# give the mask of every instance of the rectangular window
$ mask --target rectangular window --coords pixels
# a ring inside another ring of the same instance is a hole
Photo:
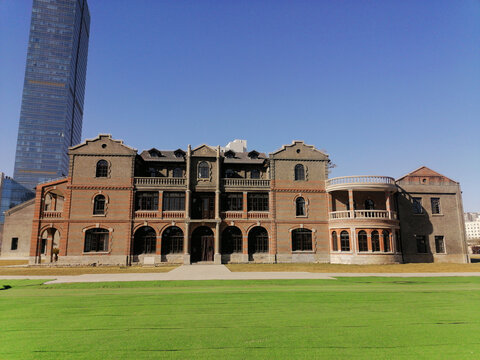
[[[418,197],[414,197],[413,200],[413,213],[416,214],[423,214],[422,199],[423,198]]]
[[[268,211],[269,209],[269,194],[267,193],[248,193],[247,200],[248,198],[248,211]]]
[[[436,253],[445,253],[444,238],[444,236],[435,236],[435,241]]]
[[[155,211],[158,210],[158,192],[137,192],[136,195],[136,203],[135,210],[151,210]]]
[[[163,195],[163,210],[166,211],[184,211],[185,209],[185,193],[183,192],[164,192]]]
[[[423,235],[416,235],[417,251],[417,253],[427,253],[427,244],[426,237]]]
[[[441,214],[440,202],[440,198],[431,198],[431,204],[432,214]]]
[[[223,207],[224,211],[242,211],[243,209],[243,193],[225,193],[224,198]]]
[[[12,238],[11,243],[11,250],[17,250],[18,248],[18,239],[19,238],[16,237]]]

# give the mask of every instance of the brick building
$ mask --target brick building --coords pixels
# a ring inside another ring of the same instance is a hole
[[[328,179],[329,155],[298,140],[268,155],[254,151],[237,152],[203,145],[193,149],[169,151],[150,149],[140,153],[108,135],[100,135],[96,138],[69,149],[70,165],[68,177],[39,185],[36,193],[30,249],[30,263],[53,261],[58,248],[58,264],[151,264],[164,262],[189,263],[208,261],[216,263],[240,262],[321,262],[367,264],[375,263],[428,262],[436,261],[467,262],[461,198],[459,184],[424,167],[397,180],[384,176],[359,176]],[[424,213],[419,214],[419,205]]]

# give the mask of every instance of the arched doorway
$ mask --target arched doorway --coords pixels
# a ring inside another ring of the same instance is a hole
[[[268,253],[269,247],[268,249],[269,242],[267,230],[261,226],[257,226],[250,230],[248,237],[248,251],[250,255],[258,253]]]
[[[221,253],[224,254],[241,253],[243,246],[243,238],[241,230],[235,226],[229,226],[222,232],[221,247]]]
[[[38,263],[42,263],[41,262],[42,255],[46,261],[51,262],[58,260],[58,256],[60,244],[60,235],[59,231],[55,228],[51,227],[46,229],[42,232],[41,239],[38,244],[37,253],[38,259]]]
[[[213,231],[209,228],[205,226],[202,226],[195,229],[192,234],[191,239],[191,262],[208,261],[214,261],[214,236]]]
[[[133,253],[135,257],[142,254],[155,254],[156,250],[156,232],[152,227],[148,226],[144,226],[138,229],[137,229],[134,235],[134,240]]]

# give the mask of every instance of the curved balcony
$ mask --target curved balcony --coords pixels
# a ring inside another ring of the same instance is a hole
[[[379,210],[355,210],[353,211],[346,210],[342,211],[334,211],[329,213],[329,220],[356,219],[378,219],[393,220],[397,220],[397,214],[395,211]]]
[[[326,188],[327,192],[339,190],[344,190],[355,189],[359,190],[388,191],[396,191],[396,186],[395,179],[391,177],[385,176],[380,176],[367,175],[363,176],[349,176],[332,178],[327,180],[326,184]]]

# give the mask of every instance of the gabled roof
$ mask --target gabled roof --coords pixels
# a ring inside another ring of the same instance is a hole
[[[129,146],[124,144],[122,140],[116,140],[111,138],[113,137],[109,134],[100,134],[95,138],[86,140],[82,143],[75,146],[69,148],[69,153],[75,154],[106,155],[112,155],[116,154],[127,155],[133,155],[137,153],[137,150]]]
[[[224,155],[228,153],[233,151],[229,150],[226,152],[220,154],[223,155],[225,164],[263,164],[267,158],[266,154],[264,153],[260,153],[254,150],[253,150],[249,152],[238,152],[234,153],[234,157],[230,158]],[[250,154],[257,154],[257,157],[252,158]]]
[[[401,177],[396,180],[397,182],[402,180],[408,177],[441,177],[446,179],[452,182],[457,183],[457,182],[433,170],[425,166],[422,166],[405,175]]]
[[[144,161],[151,162],[185,162],[185,153],[182,149],[178,149],[173,151],[165,150],[159,150],[155,148],[150,149],[142,151],[140,156]],[[159,156],[152,156],[155,152]],[[182,154],[179,158],[176,154]]]
[[[216,156],[217,153],[217,149],[213,147],[206,144],[203,144],[197,147],[192,150],[192,155],[197,156],[208,156],[206,157]]]
[[[304,141],[299,140],[295,140],[291,142],[293,143],[292,144],[286,145],[284,145],[279,149],[271,153],[270,154],[271,157],[278,155],[283,152],[287,152],[293,150],[291,149],[295,147],[299,148],[302,147],[307,149],[312,152],[317,154],[320,158],[324,158],[328,159],[328,155],[326,152],[316,149],[315,146],[305,144]],[[299,151],[298,149],[297,152]]]

